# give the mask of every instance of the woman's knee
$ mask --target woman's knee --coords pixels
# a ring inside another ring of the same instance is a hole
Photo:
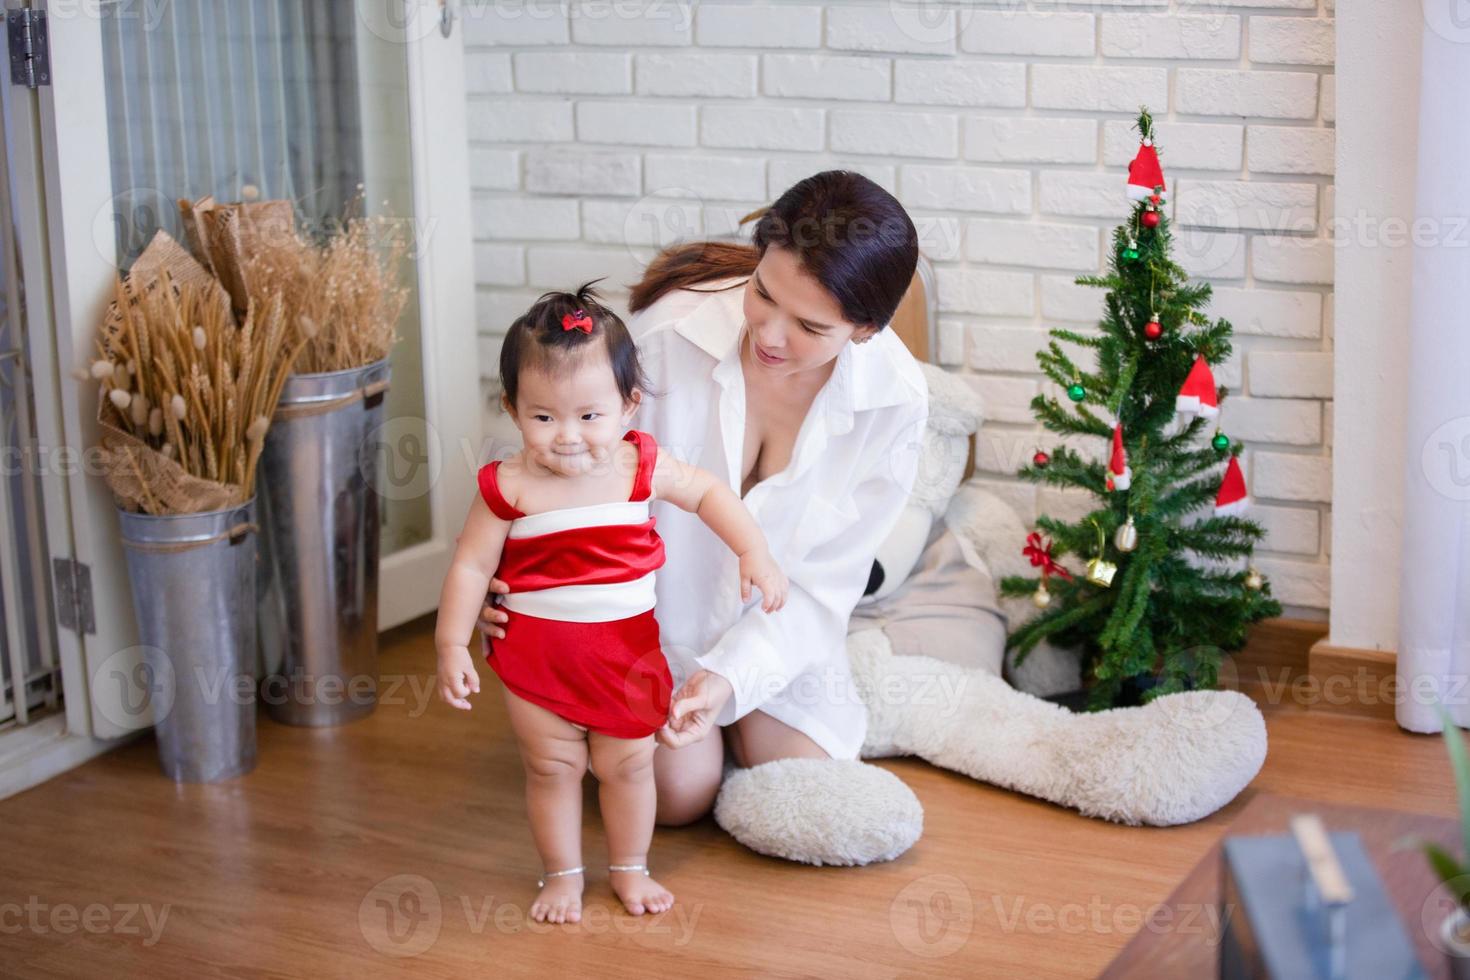
[[[713,784],[677,787],[673,792],[659,792],[656,808],[656,821],[658,825],[670,827],[687,825],[699,821],[711,812],[719,790],[717,779]]]
[[[657,788],[656,823],[666,826],[685,825],[701,819],[711,811],[719,791],[723,769],[723,750],[717,733],[701,742],[674,751],[660,745],[654,755],[654,769]]]

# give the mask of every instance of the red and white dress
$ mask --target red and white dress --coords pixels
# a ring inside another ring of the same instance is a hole
[[[485,659],[510,691],[587,730],[621,738],[641,738],[656,732],[666,722],[673,682],[655,618],[655,570],[664,565],[665,551],[650,510],[657,445],[651,434],[634,429],[623,437],[637,446],[640,456],[629,501],[559,509],[527,515],[507,503],[497,484],[498,460],[478,470],[479,489],[491,511],[511,523],[496,575],[511,589],[500,601],[508,616],[503,639],[484,638]]]

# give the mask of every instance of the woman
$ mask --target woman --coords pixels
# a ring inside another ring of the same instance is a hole
[[[866,585],[876,551],[899,516],[913,485],[928,401],[923,376],[901,340],[886,328],[913,277],[919,253],[914,225],[895,198],[860,174],[831,170],[805,179],[786,191],[757,222],[751,245],[697,243],[671,248],[656,258],[630,296],[631,328],[659,398],[646,399],[634,424],[684,460],[728,478],[758,520],[792,586],[784,610],[767,616],[756,601],[741,603],[731,555],[697,518],[656,501],[654,512],[669,555],[657,579],[657,617],[678,689],[654,759],[660,824],[685,824],[708,814],[720,788],[726,747],[740,768],[781,759],[857,759],[866,729],[866,708],[852,686],[845,645],[847,620]],[[503,636],[507,613],[487,604],[480,625],[493,638]]]

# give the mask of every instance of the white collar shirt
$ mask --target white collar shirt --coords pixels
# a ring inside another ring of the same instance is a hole
[[[757,708],[807,735],[833,758],[857,758],[866,733],[867,709],[853,685],[846,650],[847,620],[865,588],[876,553],[903,510],[914,484],[928,409],[927,387],[916,360],[891,329],[882,329],[867,344],[846,343],[801,426],[788,467],[753,486],[744,499],[791,585],[785,607],[769,615],[761,610],[759,592],[741,603],[737,558],[698,516],[656,499],[652,510],[666,547],[666,562],[656,576],[656,615],[676,686],[700,667],[727,677],[735,692],[715,721],[724,726]],[[740,494],[746,406],[739,342],[744,330],[742,278],[668,292],[628,322],[655,395],[645,398],[633,423],[679,459],[708,470]]]

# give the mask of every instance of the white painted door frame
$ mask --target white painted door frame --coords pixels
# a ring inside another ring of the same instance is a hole
[[[50,344],[39,344],[33,359],[38,438],[52,455],[42,480],[48,517],[46,535],[53,556],[73,556],[91,571],[95,633],[60,631],[67,737],[97,741],[137,734],[111,721],[97,700],[115,696],[117,685],[93,684],[100,670],[129,669],[137,635],[113,500],[102,479],[86,465],[86,448],[97,446],[96,385],[73,376],[92,361],[95,333],[109,299],[116,270],[109,141],[99,0],[34,0],[32,7],[48,11],[52,79],[34,92],[11,85],[3,98],[11,145],[16,218],[33,332],[49,333]],[[380,628],[387,628],[433,610],[461,522],[474,493],[472,466],[480,439],[463,48],[458,25],[447,38],[440,30],[440,0],[407,0],[385,26],[379,3],[359,0],[359,30],[392,30],[406,47],[413,171],[413,204],[429,458],[432,532],[428,540],[383,557],[380,588]],[[116,743],[105,741],[68,754],[69,765]],[[44,189],[40,195],[23,193],[27,186]]]

